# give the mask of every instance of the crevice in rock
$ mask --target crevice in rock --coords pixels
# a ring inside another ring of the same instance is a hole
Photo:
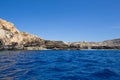
[[[4,47],[4,43],[0,38],[0,48],[3,48]]]

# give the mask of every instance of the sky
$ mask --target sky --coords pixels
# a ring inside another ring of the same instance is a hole
[[[45,39],[50,40],[61,40],[69,42],[82,41],[102,41],[111,39],[120,38],[120,0],[0,0],[0,18],[4,19],[11,22],[15,24],[15,25],[20,31],[24,31],[29,33],[37,35]]]

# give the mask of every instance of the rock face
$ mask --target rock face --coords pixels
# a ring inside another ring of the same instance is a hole
[[[33,50],[39,50],[48,49],[59,50],[68,49],[66,50],[71,49],[69,50],[73,49],[76,50],[76,49],[80,50],[81,49],[120,49],[120,39],[106,40],[108,41],[98,42],[84,42],[86,41],[80,42],[69,42],[57,41],[45,40],[37,36],[24,32],[21,32],[14,26],[15,25],[2,19],[0,19],[0,50],[3,49],[1,50],[8,49],[18,49]]]
[[[38,37],[31,34],[29,34],[25,32],[21,32],[15,27],[13,23],[8,22],[2,19],[0,19],[0,49],[13,49],[14,48],[19,49],[23,49],[25,45],[26,46],[37,46],[35,45],[40,46],[44,43],[44,40]]]
[[[69,48],[72,49],[120,49],[120,39],[116,39],[112,40],[109,40],[101,42],[76,42],[70,43],[70,44]]]
[[[70,47],[69,45],[70,49],[90,49],[94,46],[99,46],[101,44],[94,42],[88,42],[82,41],[84,42],[74,42],[70,43]]]
[[[39,37],[25,32],[21,32],[21,33],[23,40],[22,42],[25,47],[31,47],[40,46],[38,47],[43,46],[44,46],[45,40],[40,38]]]
[[[103,41],[103,44],[110,46],[120,46],[120,39],[112,39],[114,40],[109,40]]]
[[[17,44],[17,46],[21,45],[21,42],[23,39],[19,30],[17,30],[15,26],[13,26],[15,25],[11,23],[4,20],[0,19],[0,45],[3,49],[3,47],[6,48],[4,47],[8,48],[6,47],[14,45],[15,47]]]
[[[68,49],[69,45],[68,47],[68,44],[62,41],[57,41],[45,40],[45,45],[47,49],[56,49],[54,50],[63,49]]]

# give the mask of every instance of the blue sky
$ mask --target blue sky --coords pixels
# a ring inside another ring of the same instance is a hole
[[[116,38],[120,38],[120,0],[1,0],[0,3],[0,17],[4,19],[14,23],[17,27],[19,30],[28,32],[39,36],[45,39],[54,40],[73,41],[101,41]]]

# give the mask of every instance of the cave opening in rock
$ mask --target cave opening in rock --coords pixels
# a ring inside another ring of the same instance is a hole
[[[0,47],[3,47],[3,42],[0,38]]]

